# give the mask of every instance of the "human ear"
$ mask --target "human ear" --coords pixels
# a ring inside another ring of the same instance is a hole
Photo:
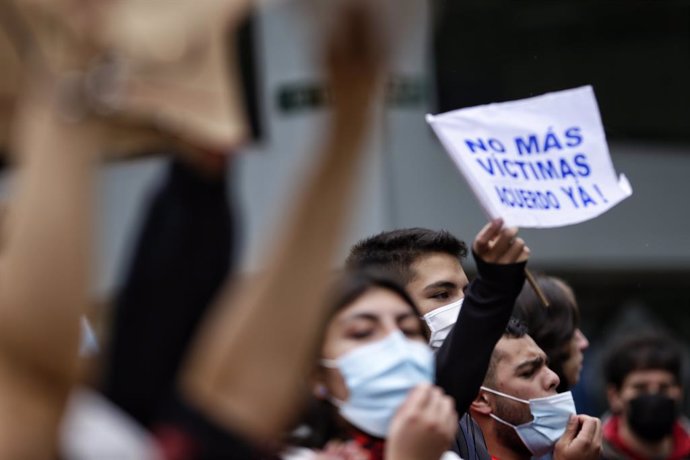
[[[312,372],[309,380],[309,384],[311,388],[312,395],[319,400],[323,400],[327,399],[330,393],[326,384],[326,379],[324,373],[322,369],[317,369]]]
[[[474,413],[480,414],[486,416],[487,416],[493,412],[491,404],[490,396],[485,392],[480,390],[477,396],[471,404],[469,409]]]
[[[325,384],[321,382],[318,382],[314,384],[312,388],[312,392],[315,398],[320,400],[324,400],[328,398],[329,394],[328,388]]]

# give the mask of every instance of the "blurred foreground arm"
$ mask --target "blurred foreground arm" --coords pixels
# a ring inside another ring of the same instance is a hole
[[[329,48],[327,70],[334,98],[332,119],[314,171],[293,211],[286,219],[275,250],[268,253],[268,269],[261,279],[230,295],[223,296],[205,326],[200,329],[198,342],[193,350],[183,383],[184,394],[207,414],[228,428],[256,439],[277,439],[296,415],[307,374],[311,367],[326,313],[323,307],[335,255],[340,245],[355,188],[359,159],[363,156],[367,132],[372,124],[373,104],[381,78],[381,56],[373,35],[367,10],[361,6],[349,8],[338,28],[333,33]]]
[[[57,427],[69,392],[76,378],[79,336],[79,317],[86,309],[89,285],[92,199],[92,164],[99,145],[99,131],[88,123],[66,123],[58,114],[54,80],[41,72],[33,72],[19,105],[13,133],[14,149],[20,160],[19,174],[7,221],[3,223],[3,245],[0,267],[0,406],[0,458],[45,459],[54,455]]]

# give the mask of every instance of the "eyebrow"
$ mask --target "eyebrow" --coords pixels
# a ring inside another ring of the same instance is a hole
[[[354,320],[358,320],[363,319],[361,320],[375,321],[373,322],[379,321],[379,317],[377,315],[370,313],[363,312],[361,313],[355,313],[346,317],[342,318],[341,322],[346,322]]]
[[[377,322],[380,320],[380,316],[372,313],[363,312],[361,313],[355,313],[342,319],[343,322],[351,321],[356,320],[365,320]],[[401,313],[395,315],[396,322],[406,319],[410,317],[416,318],[418,316],[412,311]]]
[[[458,287],[459,286],[455,283],[450,281],[443,280],[445,281],[440,281],[433,283],[429,285],[424,288],[424,291],[436,289],[440,288],[453,289],[457,289]]]
[[[546,361],[542,355],[531,360],[523,362],[515,368],[515,373],[520,373],[521,371],[528,370],[537,369],[545,365]]]

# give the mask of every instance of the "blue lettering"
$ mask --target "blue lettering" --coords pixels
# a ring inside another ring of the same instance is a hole
[[[545,192],[520,189],[512,189],[505,187],[494,186],[495,190],[501,203],[506,206],[512,208],[523,208],[544,210],[553,209],[560,209],[560,204],[553,192],[549,191]]]
[[[561,178],[566,178],[567,176],[571,176],[575,179],[577,177],[572,170],[569,165],[566,159],[562,158],[560,160]]]
[[[522,190],[519,190],[519,194],[521,195],[526,207],[529,209],[533,209],[535,206],[535,201],[533,192],[524,190],[520,189]]]
[[[560,188],[570,199],[573,205],[576,209],[579,208],[579,207],[574,197],[574,192],[573,187],[568,187],[566,188],[561,186]]]
[[[591,203],[592,205],[596,205],[597,204],[589,195],[582,186],[578,186],[580,196],[583,202],[583,206],[586,207]]]
[[[504,145],[498,140],[493,138],[489,138],[488,143],[489,147],[496,152],[501,153],[505,153],[506,150]]]
[[[486,158],[486,165],[484,162],[482,158],[476,158],[476,159],[480,166],[492,176],[494,175],[494,169],[493,164],[491,160],[493,159],[489,158]]]
[[[488,152],[487,148],[482,139],[477,139],[476,143],[474,140],[465,139],[465,143],[472,153],[476,153],[476,149],[483,150],[481,151]]]
[[[537,163],[537,168],[541,174],[544,179],[561,179],[556,168],[553,164],[551,160],[546,160],[545,162],[539,161]]]
[[[560,204],[556,196],[550,191],[549,190],[546,194],[547,199],[550,205],[556,209],[560,209]]]
[[[581,127],[571,127],[565,131],[565,137],[569,140],[565,143],[569,147],[575,147],[581,144],[583,139],[581,132]]]
[[[599,188],[598,185],[594,184],[593,187],[595,190],[599,195],[603,201],[604,203],[608,203],[608,201],[603,194]]]
[[[519,155],[527,154],[538,153],[539,153],[539,146],[538,141],[536,135],[530,135],[527,139],[529,140],[527,141],[519,136],[514,139]]]
[[[529,179],[529,175],[527,173],[524,167],[530,163],[526,163],[523,161],[515,161],[514,164],[515,164],[521,168],[521,171],[524,179]]]
[[[553,132],[549,131],[545,138],[543,152],[547,152],[552,149],[562,150],[562,148],[556,136]]]
[[[506,171],[511,177],[516,178],[518,177],[518,174],[510,169],[508,167],[514,163],[509,160],[503,160],[503,166]]]
[[[498,161],[494,159],[495,164],[502,176],[504,177],[506,176],[506,172],[504,168],[502,167],[501,162]]]
[[[496,186],[495,185],[495,189],[501,202],[505,205],[512,207],[511,203],[508,202],[506,196],[505,189],[504,187],[503,191],[501,190]]]
[[[585,177],[590,176],[591,170],[587,162],[587,159],[585,155],[581,153],[577,153],[574,157],[573,161],[578,168],[578,172],[581,177]]]

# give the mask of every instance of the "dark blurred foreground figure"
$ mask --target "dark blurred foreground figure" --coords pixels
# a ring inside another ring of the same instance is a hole
[[[199,228],[181,239],[180,253],[173,250],[174,243],[143,234],[153,247],[141,247],[124,300],[129,302],[118,324],[113,366],[105,388],[109,394],[156,434],[165,459],[240,459],[270,456],[299,411],[305,374],[309,372],[326,314],[323,307],[335,252],[341,243],[362,156],[380,86],[384,62],[372,34],[369,12],[363,5],[347,9],[329,41],[327,70],[334,97],[333,111],[312,170],[292,208],[282,221],[280,232],[265,255],[265,271],[252,280],[224,289],[194,332],[193,323],[200,317],[226,268],[229,236],[222,182],[204,185],[195,174],[175,166],[153,210],[169,217],[156,224],[153,218],[146,228],[163,237],[174,235],[174,230],[205,222],[177,222],[205,215],[207,225],[217,224],[212,237],[221,243],[216,258],[203,241],[204,257],[195,261],[194,238],[205,238]],[[189,320],[189,324],[159,325],[167,320],[167,307],[177,322]],[[194,209],[194,202],[209,199],[208,212]],[[205,273],[204,264],[213,267],[210,279],[195,279]],[[193,285],[171,287],[167,283],[192,281]],[[160,273],[154,269],[160,264],[170,264]],[[161,357],[163,362],[152,362],[147,370],[146,362]],[[193,331],[192,346],[185,346]],[[140,346],[144,357],[135,356]],[[126,356],[137,357],[130,364]],[[188,201],[190,192],[197,198]],[[193,267],[184,267],[187,259]]]
[[[234,295],[223,295],[197,335],[175,385],[178,398],[168,408],[168,435],[159,435],[163,455],[169,459],[246,459],[252,456],[251,441],[277,441],[298,411],[300,390],[326,315],[322,307],[335,253],[341,242],[351,198],[355,193],[358,165],[372,121],[373,105],[384,67],[363,5],[350,10],[341,27],[334,30],[327,67],[334,95],[334,110],[311,177],[305,182],[306,189],[286,218],[274,251],[267,254],[267,271],[257,283],[242,286]],[[74,118],[67,96],[62,73],[74,67],[45,68],[54,61],[42,61],[25,76],[26,86],[18,98],[12,149],[21,159],[21,173],[3,237],[3,263],[0,267],[0,339],[0,423],[0,459],[37,460],[57,457],[58,431],[69,396],[78,380],[79,319],[88,304],[93,189],[93,167],[96,156],[103,148],[106,128],[97,117]],[[60,64],[86,64],[93,56],[73,43],[74,48],[60,47]],[[81,7],[77,2],[27,2],[39,19],[51,19],[55,5]],[[79,14],[68,17],[91,29],[99,29]],[[96,457],[75,456],[70,458],[143,458],[110,454]],[[132,419],[117,413],[123,425],[136,425]],[[150,324],[155,328],[166,317],[155,317]],[[101,405],[104,414],[114,412],[106,405]],[[149,21],[139,21],[145,30],[149,30]],[[144,376],[135,374],[127,377],[136,381]],[[142,2],[114,2],[121,5]]]
[[[184,151],[192,157],[199,151],[224,151],[235,147],[244,137],[244,123],[236,95],[232,57],[223,52],[221,34],[246,12],[249,1],[211,1],[167,8],[165,16],[158,13],[164,2],[118,2],[5,0],[0,3],[0,62],[4,63],[0,86],[0,145],[19,159],[19,185],[3,237],[5,273],[1,274],[0,309],[2,316],[2,354],[8,361],[0,390],[5,417],[0,444],[0,458],[23,460],[54,458],[59,450],[65,458],[149,458],[148,453],[124,454],[135,450],[120,449],[124,438],[152,446],[146,433],[128,417],[96,394],[78,386],[80,365],[77,352],[79,319],[89,303],[93,185],[92,170],[103,153],[141,153],[164,148]],[[103,455],[80,455],[95,445],[103,447]],[[127,378],[141,384],[142,373],[132,372]],[[172,44],[180,53],[159,53]]]
[[[233,230],[225,174],[221,171],[207,172],[177,159],[170,165],[163,186],[153,195],[123,288],[117,298],[108,354],[104,364],[103,393],[142,425],[150,428],[175,391],[175,378],[194,331],[227,277],[230,264]]]
[[[604,422],[604,444],[603,457],[607,460],[652,460],[661,459],[676,460],[690,458],[690,426],[687,419],[680,413],[683,396],[684,383],[682,379],[682,357],[678,345],[668,338],[657,334],[636,334],[621,341],[611,349],[604,363],[604,371],[607,387],[607,396],[611,414]]]
[[[535,274],[534,279],[548,302],[548,306],[544,305],[532,286],[526,282],[515,303],[513,315],[527,325],[530,336],[546,354],[549,360],[548,367],[557,374],[560,380],[557,391],[562,392],[569,390],[579,381],[583,363],[583,353],[589,345],[588,340],[579,328],[580,314],[576,299],[572,288],[564,281],[558,278],[541,274]]]

